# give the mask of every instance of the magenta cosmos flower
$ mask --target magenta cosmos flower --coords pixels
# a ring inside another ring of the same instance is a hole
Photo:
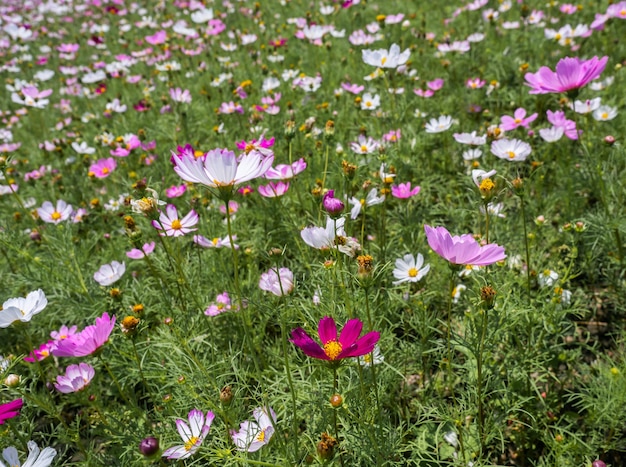
[[[115,316],[111,317],[105,312],[101,317],[96,318],[95,325],[88,326],[80,332],[67,337],[67,338],[57,342],[57,346],[52,351],[53,355],[59,357],[80,357],[92,354],[108,341],[110,335],[115,325],[116,320]]]
[[[453,236],[443,227],[433,227],[425,225],[425,231],[429,245],[439,255],[453,264],[463,265],[484,266],[490,265],[506,258],[503,247],[496,244],[489,244],[482,246],[477,242],[471,234],[466,234],[459,236]]]
[[[23,399],[17,399],[13,401],[5,404],[0,404],[0,425],[4,424],[5,421],[12,418],[18,416],[23,405]]]
[[[90,166],[89,170],[88,175],[99,179],[108,177],[116,168],[117,164],[115,160],[111,157],[112,158],[100,159],[95,163]]]
[[[359,336],[362,330],[363,324],[359,319],[352,319],[347,321],[338,338],[336,324],[333,318],[326,316],[319,321],[318,328],[318,334],[322,344],[321,346],[315,341],[301,328],[292,329],[292,338],[290,341],[298,347],[307,355],[314,358],[331,361],[335,361],[351,357],[358,357],[372,352],[375,345],[378,341],[380,337],[380,333],[376,331],[372,331],[360,337]]]
[[[95,375],[95,369],[90,365],[82,362],[77,365],[71,365],[67,367],[65,375],[61,375],[57,376],[57,381],[54,385],[57,390],[62,393],[69,393],[81,391],[87,387]]]
[[[595,56],[591,59],[585,61],[575,57],[566,57],[560,60],[557,64],[554,73],[549,67],[542,67],[535,73],[527,73],[525,76],[526,84],[532,88],[528,93],[533,94],[558,93],[571,91],[583,87],[591,81],[599,77],[603,71],[608,60],[608,56],[599,58]]]
[[[188,418],[189,424],[180,419],[176,420],[177,429],[183,441],[184,445],[179,445],[169,448],[163,452],[162,457],[166,457],[169,459],[185,459],[193,455],[200,447],[204,439],[209,432],[213,420],[215,416],[212,411],[207,412],[206,417],[202,411],[193,408],[188,414]]]
[[[411,182],[403,183],[396,185],[391,186],[391,193],[393,197],[400,199],[407,199],[412,197],[416,195],[420,192],[421,188],[422,187],[418,186],[411,188]]]

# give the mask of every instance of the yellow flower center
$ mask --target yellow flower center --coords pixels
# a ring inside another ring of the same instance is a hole
[[[362,198],[361,200],[360,198],[360,203],[363,207],[365,204],[366,200]]]
[[[51,214],[51,218],[56,221],[57,220],[58,220],[62,217],[60,213],[56,211],[55,211]]]
[[[479,186],[479,190],[484,194],[488,194],[495,188],[495,184],[493,182],[490,178],[487,178],[482,180]]]
[[[186,451],[189,451],[194,447],[197,442],[199,438],[194,436],[192,436],[188,441],[184,443],[184,447]]]
[[[476,89],[477,87],[477,83],[473,82],[472,81],[471,85],[470,85],[472,89]]]
[[[363,356],[363,358],[364,362],[369,363],[371,363],[372,360],[371,355],[372,354],[367,354]]]
[[[607,119],[608,118],[608,114],[607,112],[603,112],[601,115],[602,120],[603,119]]]
[[[418,274],[418,270],[415,268],[410,268],[408,272],[409,277],[416,277]]]
[[[194,157],[197,158],[201,157],[205,154],[203,152],[199,150],[195,150],[194,153]]]
[[[363,152],[367,152],[368,149],[366,145],[361,145],[361,151]]]
[[[102,173],[104,174],[108,174],[110,171],[109,169],[105,167],[105,168],[102,169]]]
[[[522,120],[518,118],[516,118],[515,120],[514,118],[514,123],[516,124],[520,124]]]
[[[257,441],[263,442],[265,438],[265,431],[263,430],[261,431],[260,431],[256,438]]]
[[[506,154],[508,155],[510,159],[514,159],[516,156],[515,152],[513,151],[508,151]]]
[[[179,230],[182,228],[182,225],[180,221],[181,220],[175,219],[172,223],[171,225],[172,229]]]
[[[331,359],[329,360],[335,360],[340,353],[341,353],[343,349],[341,343],[335,340],[330,340],[324,344],[324,351],[326,355]]]
[[[254,149],[254,146],[251,144],[246,144],[245,149],[244,149],[246,153],[246,154],[250,152]]]
[[[387,57],[382,57],[381,60],[381,65],[384,65],[386,63],[387,59]]]
[[[214,246],[218,246],[217,245],[219,241],[219,238],[216,237],[211,240],[213,241],[211,241]]]
[[[555,36],[555,40],[557,40],[557,41],[561,39],[562,35],[561,37],[561,34],[557,33]]]

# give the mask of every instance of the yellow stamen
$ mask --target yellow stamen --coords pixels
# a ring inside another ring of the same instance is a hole
[[[603,112],[601,115],[602,120],[603,119],[607,119],[608,118],[608,114],[607,112]]]
[[[335,360],[340,353],[341,353],[343,349],[341,343],[335,340],[330,340],[324,344],[324,351],[326,355],[331,359],[329,360]]]
[[[186,451],[189,451],[194,447],[197,442],[199,438],[194,436],[192,436],[188,441],[184,443],[184,447]]]
[[[515,152],[511,151],[508,151],[507,153],[510,159],[514,159],[516,156]]]
[[[262,442],[263,442],[265,438],[265,431],[263,430],[257,435],[256,440]]]
[[[417,277],[418,273],[418,270],[415,268],[410,268],[408,272],[409,277]]]
[[[179,230],[182,228],[182,225],[180,221],[181,220],[175,219],[171,224],[172,229]]]
[[[219,240],[220,239],[216,237],[212,239],[212,242],[215,247],[218,244]]]
[[[382,57],[381,60],[381,65],[384,65],[386,63],[387,59],[387,57]]]
[[[55,211],[51,214],[51,218],[56,221],[57,220],[59,220],[62,216],[59,212]]]

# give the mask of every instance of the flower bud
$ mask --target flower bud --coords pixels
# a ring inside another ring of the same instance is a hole
[[[140,319],[134,316],[129,315],[122,319],[120,326],[123,333],[129,336],[135,334],[137,326],[139,325]]]
[[[4,379],[4,384],[9,387],[16,387],[20,382],[20,376],[15,374],[10,374]]]
[[[612,136],[612,135],[608,135],[604,137],[604,142],[609,145],[613,145],[615,142],[615,137]]]
[[[480,293],[481,299],[487,309],[493,308],[493,304],[497,293],[495,289],[490,286],[485,286],[480,289]]]
[[[231,404],[233,397],[232,388],[229,384],[220,390],[220,396],[219,394],[220,401],[224,406],[228,406]]]
[[[337,408],[341,406],[343,402],[343,397],[339,394],[334,394],[330,397],[329,401],[331,405],[333,408]]]
[[[334,190],[329,190],[324,194],[322,204],[324,209],[333,217],[339,215],[343,211],[345,206],[343,202],[339,199],[334,197]]]
[[[333,121],[332,120],[328,120],[325,126],[324,133],[325,138],[328,140],[332,139],[334,137],[335,129],[335,125]]]
[[[141,454],[147,457],[154,456],[159,450],[159,442],[157,438],[153,437],[147,437],[142,440],[139,445],[139,450]]]
[[[596,460],[592,462],[592,467],[606,467],[606,463],[600,460]]]

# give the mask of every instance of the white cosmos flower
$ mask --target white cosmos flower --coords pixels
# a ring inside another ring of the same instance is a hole
[[[386,49],[371,50],[367,49],[361,51],[363,60],[366,64],[381,68],[397,68],[398,66],[406,64],[410,55],[410,49],[407,49],[400,53],[400,47],[396,44],[392,44],[388,52]]]
[[[446,131],[452,126],[452,117],[444,115],[437,118],[432,118],[425,126],[425,131],[428,133],[438,133]]]
[[[231,187],[264,175],[272,165],[274,158],[273,154],[264,157],[259,151],[253,150],[237,159],[233,151],[217,148],[198,158],[188,154],[177,154],[172,151],[172,160],[175,172],[185,181],[202,184],[212,188]]]
[[[617,115],[617,108],[603,105],[594,110],[592,115],[595,120],[600,121],[608,121],[614,119]]]
[[[491,147],[491,152],[499,158],[511,161],[523,161],[531,154],[531,146],[526,142],[516,139],[503,139],[493,141]]]
[[[422,254],[418,253],[415,257],[411,254],[404,255],[404,257],[396,259],[395,264],[395,268],[392,273],[397,280],[392,283],[396,285],[406,282],[417,282],[423,278],[430,270],[430,265],[428,264],[424,266],[424,259]]]
[[[482,145],[486,143],[487,138],[485,135],[481,136],[477,136],[476,131],[471,132],[473,133],[457,133],[453,134],[454,139],[459,143],[463,144],[474,145]]]
[[[95,153],[95,148],[89,147],[87,143],[83,141],[83,142],[80,143],[76,142],[72,142],[71,145],[74,150],[79,154],[91,154]]]
[[[113,261],[109,264],[104,264],[93,276],[96,281],[102,286],[108,286],[114,283],[121,278],[125,271],[125,262],[120,263],[117,261]]]
[[[385,199],[385,195],[378,196],[376,188],[372,188],[367,195],[365,199],[357,199],[356,197],[352,197],[348,202],[353,205],[351,212],[351,219],[353,220],[357,218],[360,213],[363,206],[367,207],[383,203]]]
[[[47,299],[42,289],[37,290],[29,293],[26,297],[10,298],[4,302],[0,311],[0,328],[5,328],[16,321],[29,322],[34,315],[42,311],[47,305]]]
[[[361,103],[361,109],[366,110],[373,110],[377,109],[380,105],[380,95],[376,94],[372,96],[370,93],[365,93],[362,98]]]
[[[20,463],[17,450],[15,447],[11,446],[2,451],[2,455],[10,467],[16,466],[29,467],[49,467],[57,453],[55,449],[47,447],[40,451],[40,449],[34,441],[29,441],[27,444],[29,452],[27,460],[22,464]],[[0,466],[4,467],[4,463],[0,462]]]
[[[539,133],[542,139],[547,142],[555,142],[561,139],[564,133],[564,127],[560,126],[559,127],[553,126],[553,127],[541,129],[540,128]]]

